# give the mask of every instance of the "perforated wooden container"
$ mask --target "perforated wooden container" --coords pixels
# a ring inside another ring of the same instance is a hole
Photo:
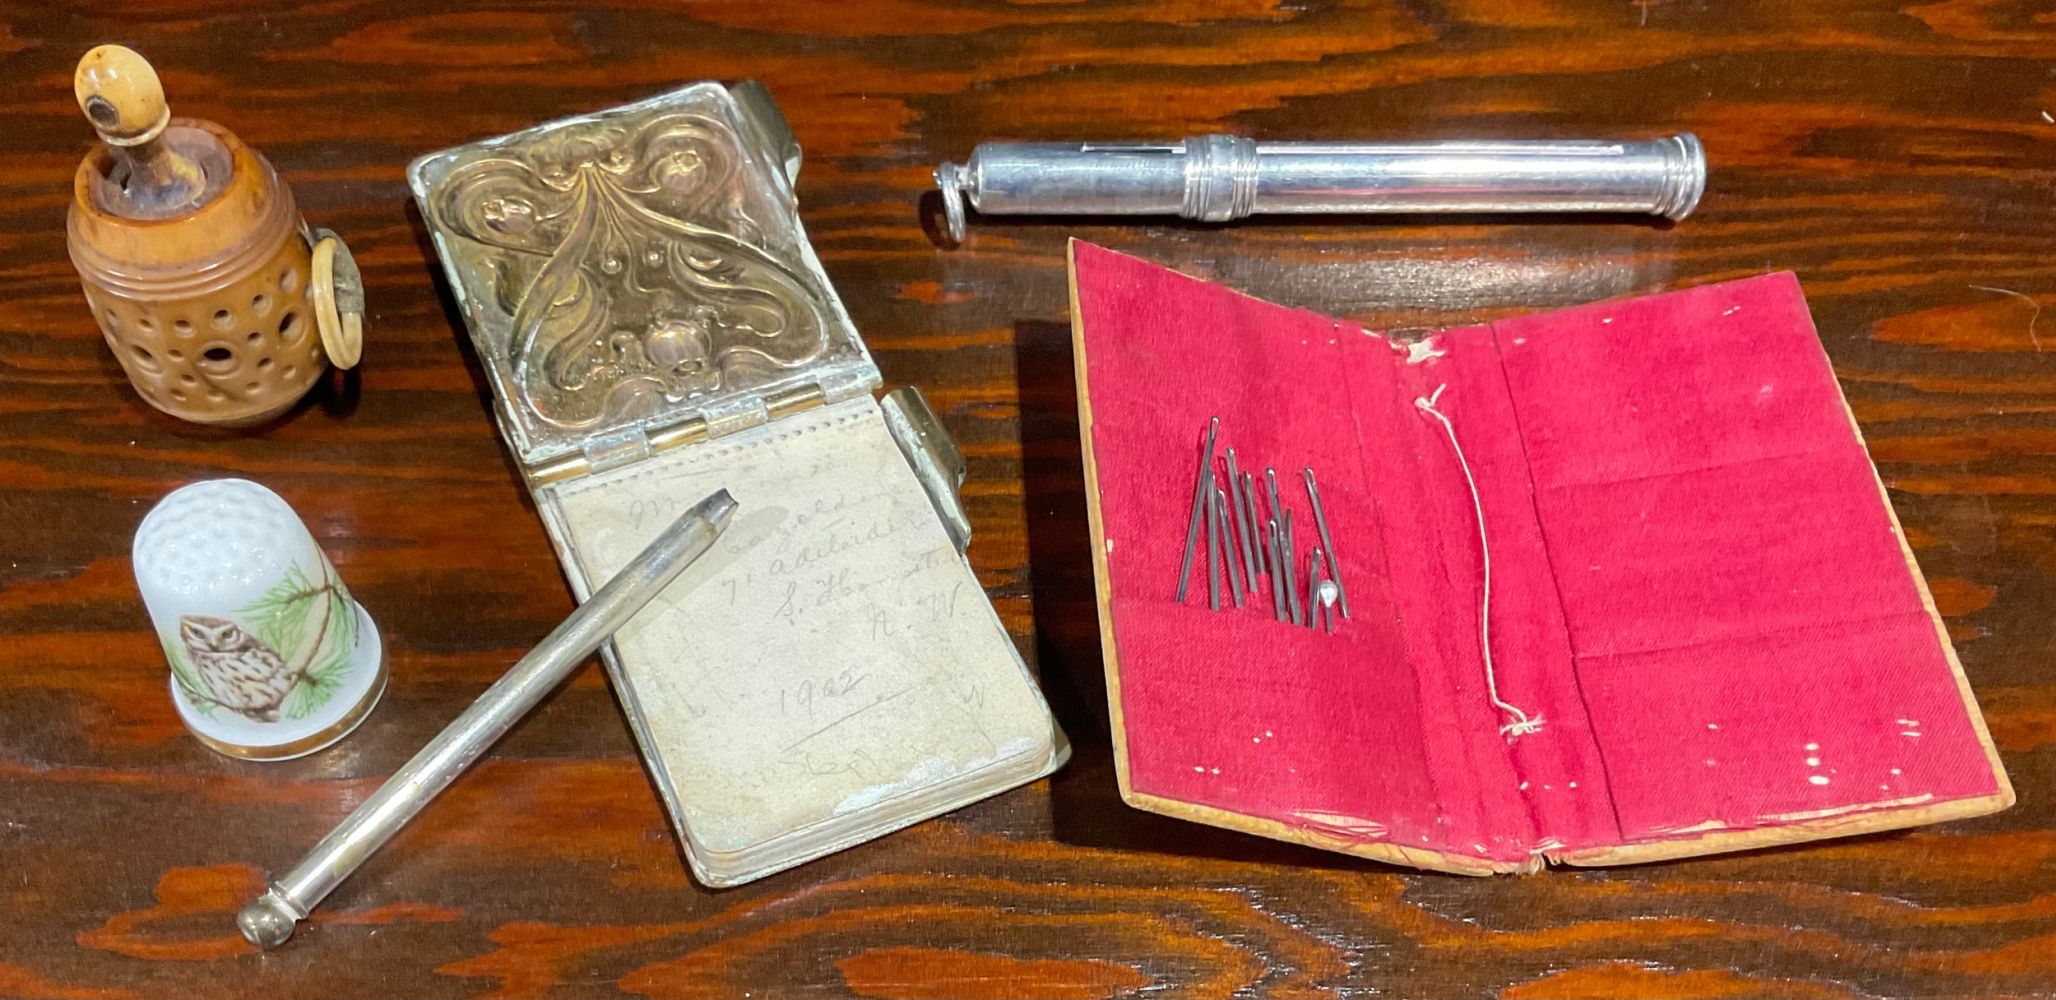
[[[219,125],[200,120],[168,118],[153,71],[133,53],[102,47],[80,63],[79,101],[107,144],[87,157],[76,172],[67,244],[97,324],[137,390],[150,404],[177,417],[209,424],[240,425],[262,422],[288,410],[323,374],[333,352],[344,366],[354,363],[358,343],[342,321],[359,290],[345,251],[335,264],[299,216],[292,193],[265,159]]]

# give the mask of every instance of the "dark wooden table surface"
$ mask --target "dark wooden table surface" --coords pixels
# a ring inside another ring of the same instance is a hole
[[[2056,359],[2056,312],[2056,276],[2056,11],[2051,4],[1512,0],[1001,2],[453,4],[342,0],[265,8],[213,0],[112,4],[54,0],[0,9],[0,997],[66,1000],[167,997],[668,997],[1091,998],[1116,996],[1685,997],[2051,996],[2056,990]],[[1114,790],[1086,542],[1061,259],[1072,233],[1266,296],[1383,325],[1435,325],[1794,268],[2020,791],[2016,809],[1973,822],[1741,856],[1486,880],[1415,873],[1168,820],[1125,808]],[[788,873],[728,892],[693,885],[602,675],[588,668],[339,892],[284,951],[260,957],[233,932],[229,917],[571,608],[556,560],[489,419],[480,370],[453,323],[401,171],[416,154],[704,78],[766,80],[808,152],[799,195],[818,250],[890,382],[923,386],[968,454],[976,568],[1078,746],[1057,777]],[[334,381],[283,421],[251,433],[211,430],[158,415],[131,392],[84,309],[62,236],[70,175],[91,137],[70,96],[73,61],[101,40],[135,44],[159,65],[176,112],[218,120],[270,155],[313,222],[345,233],[365,269],[373,315],[362,375]],[[1172,138],[1209,129],[1291,138],[1656,135],[1681,128],[1703,136],[1714,170],[1702,211],[1688,222],[1268,222],[1232,227],[985,220],[955,253],[935,247],[928,169],[988,138]],[[209,753],[181,729],[128,564],[129,537],[148,505],[182,482],[230,474],[263,481],[294,503],[386,634],[393,684],[371,721],[338,748],[289,764],[244,764]]]

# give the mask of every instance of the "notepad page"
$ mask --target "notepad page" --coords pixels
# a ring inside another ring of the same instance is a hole
[[[715,489],[726,488],[738,500],[738,515],[714,548],[614,637],[619,674],[661,786],[667,784],[685,834],[696,850],[717,854],[744,851],[830,823],[887,815],[912,796],[1047,761],[1052,752],[1052,717],[974,575],[946,535],[929,499],[890,437],[876,403],[867,397],[792,416],[712,442],[688,446],[621,470],[589,476],[556,493],[574,558],[587,583],[604,581],[685,510]]]

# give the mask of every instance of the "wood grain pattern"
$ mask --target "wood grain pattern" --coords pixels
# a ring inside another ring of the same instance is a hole
[[[339,0],[290,7],[189,0],[114,5],[55,0],[0,11],[0,996],[51,1000],[177,997],[1340,997],[2029,997],[2056,994],[2056,485],[2056,304],[2055,11],[2047,1],[1243,0],[750,2],[445,3]],[[1802,276],[1824,339],[2020,793],[2013,811],[1918,831],[1636,868],[1480,880],[1411,872],[1143,814],[1118,801],[1108,750],[1064,302],[1063,239],[1074,234],[1266,297],[1388,327],[1435,326],[1793,267]],[[921,385],[964,447],[975,564],[1078,746],[1074,764],[1048,781],[745,888],[712,893],[692,885],[600,672],[584,671],[337,895],[285,951],[257,957],[232,936],[227,919],[268,870],[288,864],[570,609],[569,590],[488,418],[481,372],[461,341],[402,178],[411,156],[704,78],[766,81],[808,152],[799,195],[816,245],[890,382]],[[273,159],[311,221],[345,234],[363,267],[371,307],[364,365],[264,429],[233,432],[177,423],[137,399],[91,324],[62,244],[68,179],[90,142],[68,87],[77,56],[102,40],[133,44],[156,63],[177,110],[222,122]],[[964,250],[938,251],[927,170],[986,138],[1170,138],[1210,129],[1281,138],[1650,135],[1697,131],[1714,165],[1702,212],[1684,224],[1280,220],[1223,228],[1081,220],[977,220]],[[129,536],[149,504],[182,482],[217,474],[256,477],[294,503],[387,636],[392,689],[362,730],[333,750],[287,765],[242,764],[206,752],[179,727],[127,563]]]

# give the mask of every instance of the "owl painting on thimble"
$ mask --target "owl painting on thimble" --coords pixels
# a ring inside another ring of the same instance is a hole
[[[241,479],[194,482],[167,495],[144,519],[134,539],[132,566],[170,668],[170,693],[185,724],[203,743],[220,752],[245,759],[280,760],[311,753],[342,738],[362,720],[384,690],[385,667],[380,634],[293,510],[271,490]]]

